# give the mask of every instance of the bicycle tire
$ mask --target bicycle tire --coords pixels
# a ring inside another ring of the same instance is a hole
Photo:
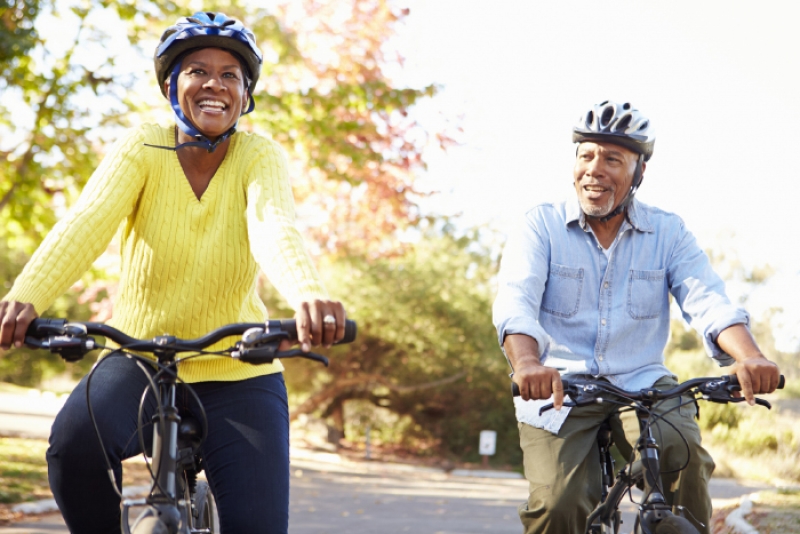
[[[690,521],[683,517],[670,514],[656,524],[653,529],[653,534],[699,534],[698,530]],[[639,523],[639,519],[637,516],[635,523],[634,533],[641,534],[642,531]]]
[[[206,529],[212,534],[220,534],[218,514],[215,499],[207,482],[203,480],[198,480],[196,485],[194,494],[192,498],[192,512],[193,528],[200,529]]]
[[[132,531],[132,534],[169,534],[169,529],[164,523],[157,518],[152,516],[143,518],[137,522]]]

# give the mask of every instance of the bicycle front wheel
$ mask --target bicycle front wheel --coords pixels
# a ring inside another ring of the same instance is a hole
[[[691,522],[685,518],[670,514],[656,524],[653,529],[653,534],[699,534],[699,532]],[[639,524],[639,519],[637,518],[634,532],[641,534],[642,531]]]
[[[203,480],[199,480],[196,485],[195,491],[192,500],[192,511],[193,529],[201,530],[213,534],[220,534],[218,513],[214,497],[207,482]]]
[[[137,522],[132,531],[132,534],[170,534],[167,526],[157,518],[152,516],[150,517],[146,517]]]

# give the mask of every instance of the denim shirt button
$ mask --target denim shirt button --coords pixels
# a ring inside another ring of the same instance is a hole
[[[601,323],[604,327],[606,324],[606,319],[602,319],[601,322]]]
[[[606,281],[603,286],[604,288],[608,288],[609,287],[609,283]]]
[[[602,355],[598,357],[598,359],[599,361],[603,361],[604,359],[604,358]]]

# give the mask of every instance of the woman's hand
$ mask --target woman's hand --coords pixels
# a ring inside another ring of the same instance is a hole
[[[312,346],[322,345],[327,348],[344,338],[346,313],[342,304],[338,301],[322,300],[302,302],[295,313],[295,317],[297,328],[298,341],[304,353],[310,351]],[[284,347],[282,342],[280,350],[285,350],[289,347]]]
[[[33,305],[29,303],[23,303],[15,301],[2,301],[0,304],[0,354],[13,346],[19,348],[24,342],[25,334],[32,321],[38,317]]]

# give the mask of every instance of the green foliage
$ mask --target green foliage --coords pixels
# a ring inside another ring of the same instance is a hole
[[[409,418],[415,424],[407,426],[406,437],[410,443],[433,451],[456,454],[463,459],[476,460],[479,430],[490,429],[498,431],[498,456],[506,461],[520,457],[513,406],[509,392],[508,367],[498,347],[496,334],[489,318],[496,261],[486,248],[481,247],[474,232],[459,237],[448,227],[429,230],[401,255],[378,259],[346,257],[322,268],[330,291],[344,300],[350,317],[358,321],[359,333],[356,343],[331,350],[331,368],[323,372],[303,364],[288,363],[287,381],[298,404],[295,414],[316,411],[335,420],[337,411],[345,403],[358,400]],[[351,440],[361,440],[367,424],[378,432],[385,432],[387,423],[366,416],[362,404],[359,422],[350,421],[350,428],[360,433]]]
[[[699,425],[705,441],[714,446],[724,465],[728,463],[739,476],[765,476],[769,478],[779,477],[794,480],[798,477],[796,452],[800,438],[795,431],[796,425],[795,419],[760,407],[751,407],[741,404],[721,404],[699,401],[700,413]],[[700,376],[717,376],[729,372],[729,368],[721,368],[706,354],[699,336],[680,320],[673,320],[671,330],[671,338],[666,351],[666,365],[682,380]],[[797,371],[791,355],[782,354],[774,349],[774,342],[767,322],[756,321],[751,326],[751,330],[760,347],[770,358],[779,363],[784,374],[791,374]],[[760,467],[755,469],[761,472],[745,474],[742,470],[751,468],[751,462]],[[792,398],[798,397],[788,390],[780,396]]]
[[[0,78],[5,79],[13,68],[15,63],[25,56],[37,44],[38,36],[33,24],[41,8],[42,1],[38,0],[4,0],[2,10],[0,14]]]
[[[776,453],[781,452],[790,454],[796,450],[800,436],[796,436],[793,430],[777,420],[773,414],[761,412],[757,414],[749,413],[740,415],[735,426],[720,424],[712,428],[710,433],[713,441],[724,444],[725,448],[735,453],[749,455],[756,455],[768,452]]]
[[[44,351],[35,351],[24,347],[11,350],[0,358],[0,381],[31,387],[38,385],[44,380],[66,373],[76,378],[86,373],[95,359],[90,356],[75,364],[67,364],[57,355]],[[10,289],[11,284],[28,260],[28,256],[22,251],[10,249],[7,243],[0,241],[0,283],[2,287],[0,292],[5,293]],[[91,314],[88,304],[78,303],[78,295],[73,291],[58,299],[48,312],[48,316],[67,317],[77,320],[88,320]]]

